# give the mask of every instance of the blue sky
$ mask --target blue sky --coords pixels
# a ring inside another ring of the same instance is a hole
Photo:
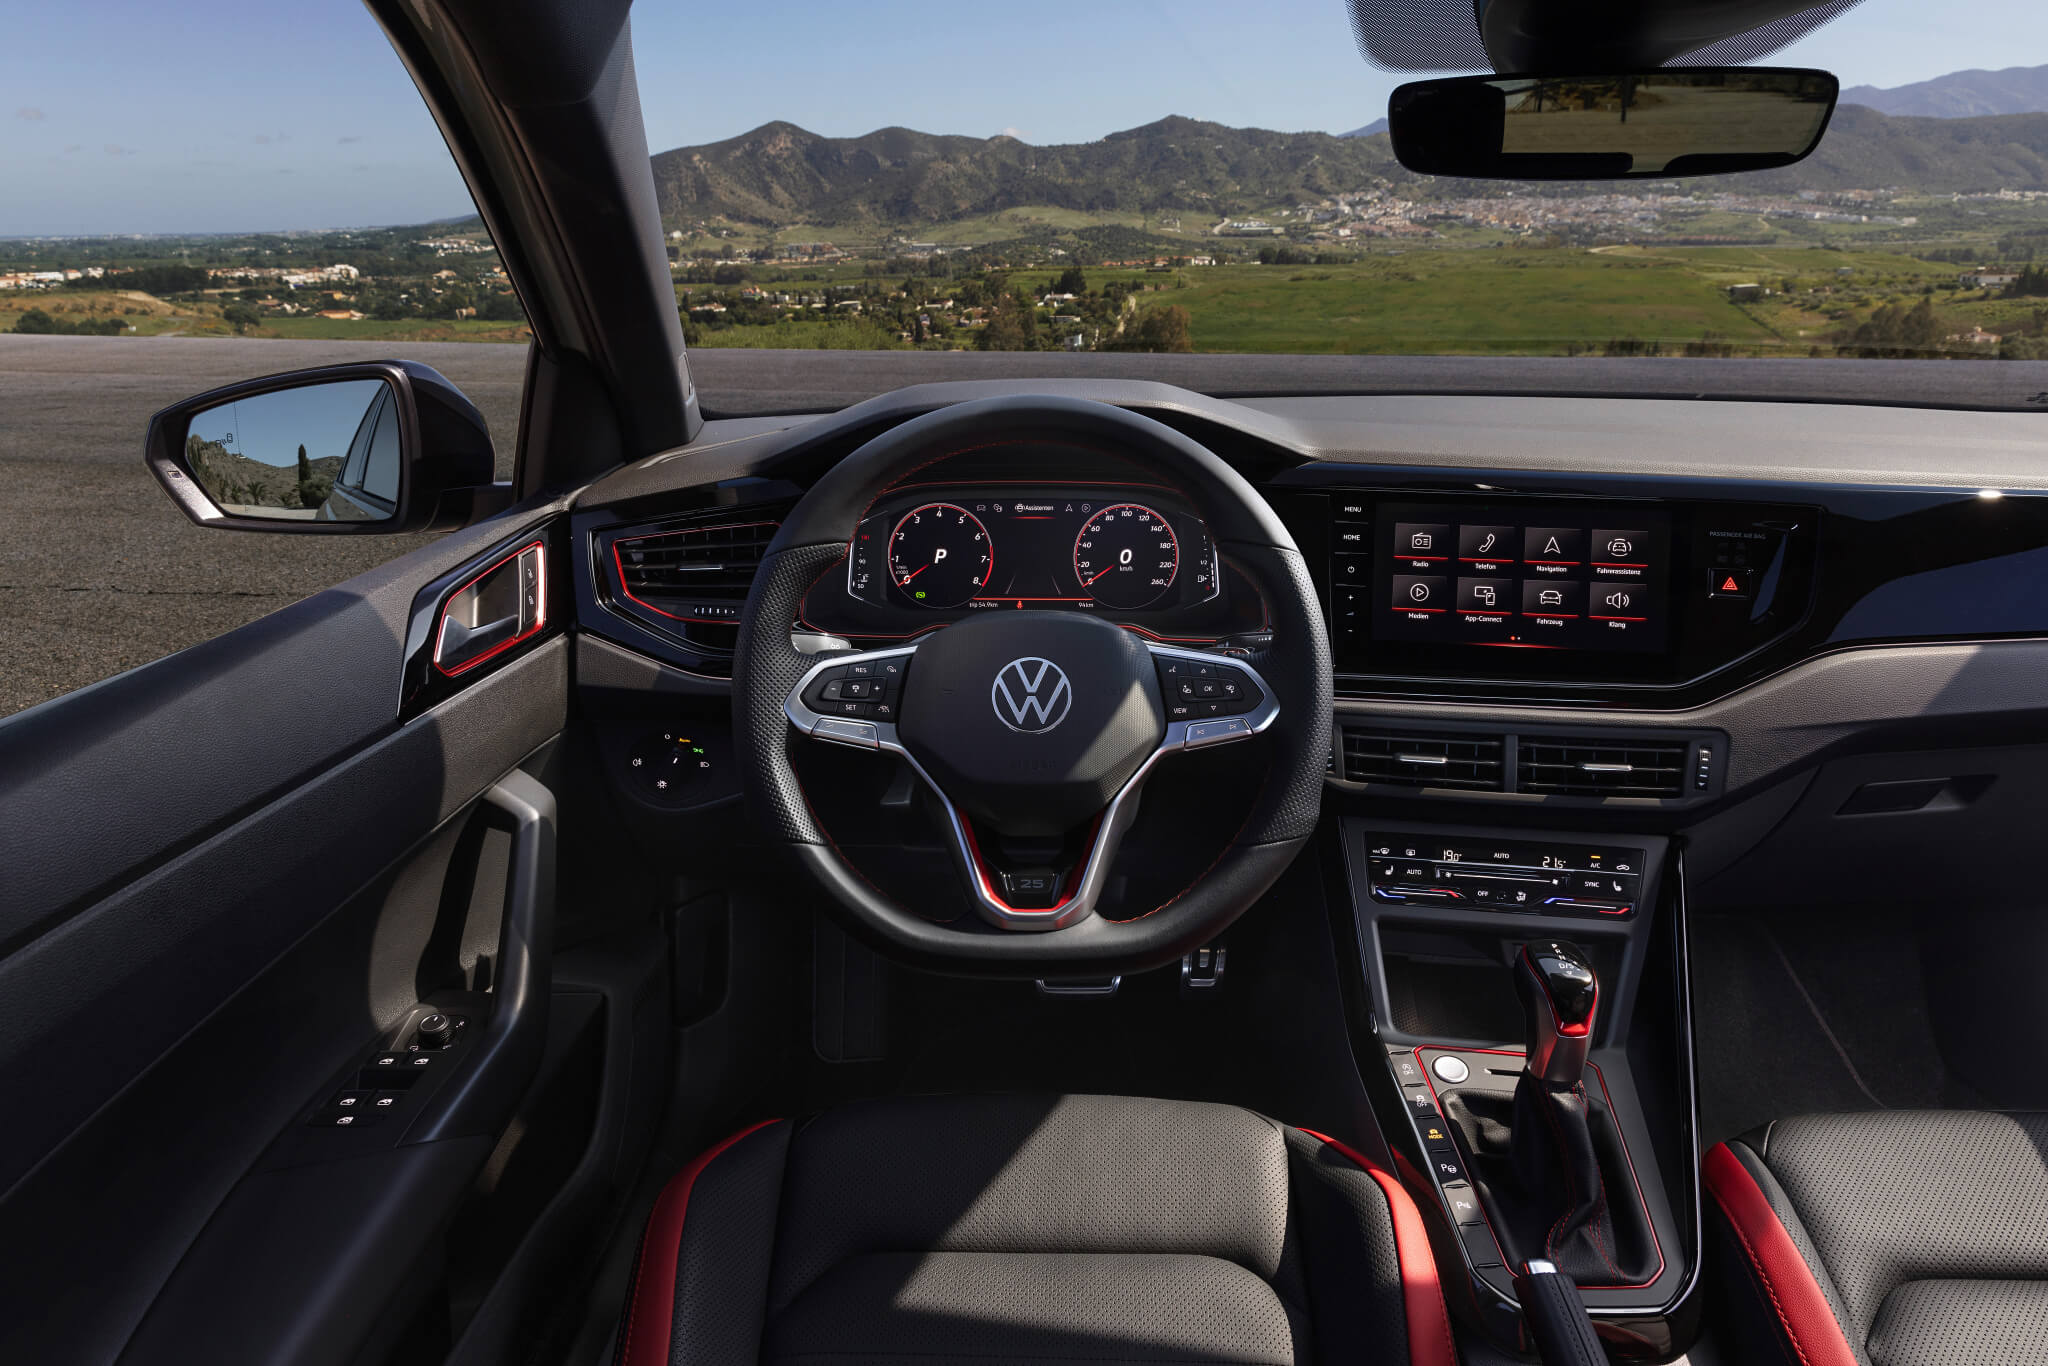
[[[470,201],[420,100],[369,13],[352,1],[78,0],[68,5],[12,6],[0,53],[0,235],[285,229],[419,222],[471,212]],[[835,136],[896,124],[937,132],[989,135],[1008,130],[1038,144],[1086,140],[1174,113],[1237,125],[1342,131],[1379,118],[1398,75],[1370,68],[1356,52],[1342,0],[1291,0],[1255,7],[1215,0],[1111,4],[1048,0],[1025,7],[895,0],[836,6],[768,0],[703,5],[642,0],[635,8],[636,55],[652,149],[726,138],[778,117]],[[1834,69],[1846,84],[1898,85],[1964,68],[2048,63],[2048,19],[2033,0],[1983,0],[1965,9],[1912,0],[1870,0],[1773,60]]]

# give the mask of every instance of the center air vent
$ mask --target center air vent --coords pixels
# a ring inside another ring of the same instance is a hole
[[[741,612],[761,559],[779,524],[765,521],[686,527],[616,538],[609,547],[617,587],[623,603],[643,614],[643,619],[693,646],[722,656],[731,653]]]
[[[1343,773],[1346,780],[1423,787],[1497,791],[1504,789],[1503,740],[1498,736],[1436,736],[1394,732],[1380,733],[1346,729],[1343,735]]]
[[[1524,736],[1520,741],[1518,755],[1518,787],[1522,792],[1597,797],[1675,798],[1685,796],[1686,766],[1690,746],[1684,741],[1628,741]]]

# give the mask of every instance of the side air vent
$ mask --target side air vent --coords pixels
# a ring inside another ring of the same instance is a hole
[[[774,521],[699,525],[618,538],[609,543],[611,565],[623,601],[650,615],[652,623],[696,647],[718,654],[731,653],[743,605],[765,550],[778,528]]]
[[[1629,741],[1525,736],[1520,740],[1518,755],[1518,787],[1522,792],[1593,797],[1679,798],[1685,796],[1686,766],[1690,746],[1684,741]]]
[[[1343,773],[1346,780],[1423,787],[1499,791],[1504,789],[1504,744],[1500,736],[1438,736],[1393,732],[1373,732],[1345,729],[1343,739]]]

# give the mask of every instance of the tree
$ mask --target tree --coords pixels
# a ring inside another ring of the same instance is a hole
[[[1085,293],[1087,289],[1084,273],[1079,266],[1069,266],[1061,274],[1055,283],[1051,292],[1062,294],[1080,295]]]
[[[1122,336],[1105,348],[1110,350],[1163,353],[1188,353],[1193,351],[1190,328],[1191,318],[1188,309],[1177,304],[1149,308],[1140,312]]]
[[[1030,303],[1012,294],[1004,293],[998,297],[990,311],[988,322],[977,337],[977,349],[985,351],[1030,351],[1039,349],[1036,314]]]

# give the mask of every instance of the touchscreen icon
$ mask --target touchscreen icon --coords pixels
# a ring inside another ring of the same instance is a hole
[[[1538,595],[1539,606],[1550,607],[1557,607],[1562,606],[1564,598],[1563,591],[1556,589],[1542,589]]]
[[[1425,551],[1433,548],[1433,537],[1431,533],[1419,531],[1412,533],[1410,540],[1410,548],[1414,550]]]
[[[1477,601],[1488,607],[1497,606],[1497,596],[1495,588],[1489,584],[1483,584],[1474,587],[1474,596]]]
[[[1608,553],[1617,559],[1624,559],[1630,555],[1634,549],[1633,543],[1625,537],[1616,536],[1608,541],[1606,546]]]
[[[1448,581],[1442,577],[1396,575],[1391,585],[1390,605],[1398,612],[1434,614],[1446,611],[1448,606],[1441,601],[1447,595]]]
[[[1619,610],[1628,608],[1631,604],[1631,597],[1627,592],[1617,591],[1607,594],[1603,599],[1604,603],[1610,607]]]
[[[1486,554],[1494,549],[1499,539],[1498,533],[1488,531],[1481,539],[1476,547],[1476,552],[1480,554]]]

